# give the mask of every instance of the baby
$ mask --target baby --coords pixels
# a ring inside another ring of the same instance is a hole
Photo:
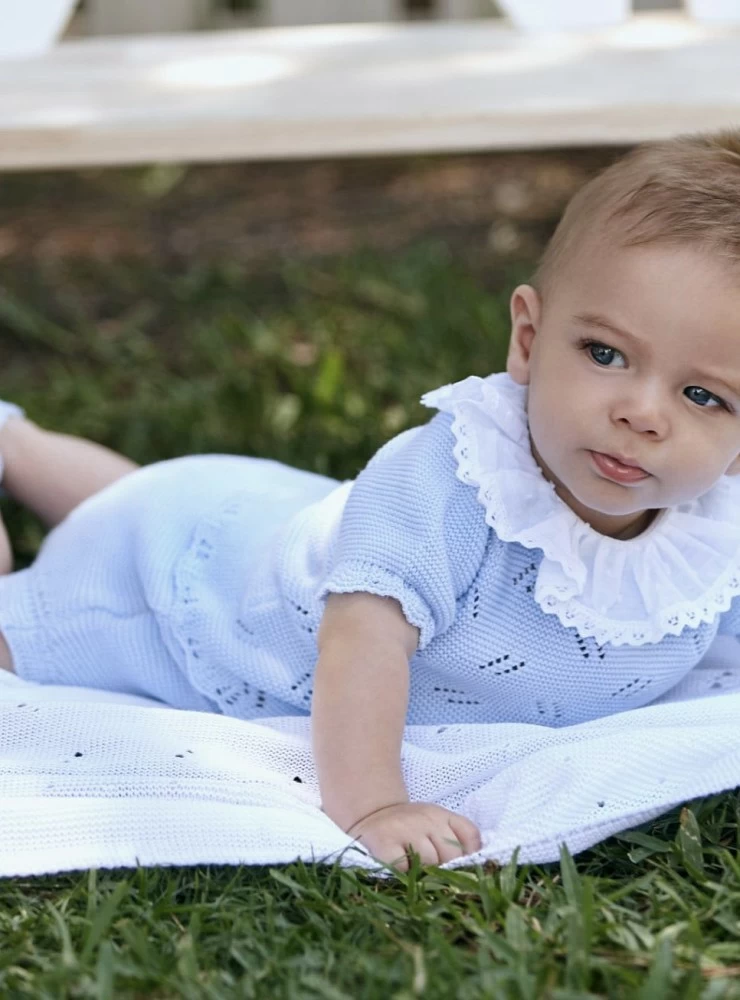
[[[480,833],[468,819],[432,804],[408,801],[400,755],[404,725],[512,722],[561,727],[648,704],[670,690],[700,661],[718,631],[740,636],[740,381],[740,130],[641,146],[586,185],[570,203],[533,280],[513,290],[507,372],[468,378],[426,394],[422,401],[437,412],[423,425],[402,433],[383,446],[353,481],[341,482],[263,459],[218,455],[187,457],[140,468],[96,445],[41,430],[6,403],[0,437],[5,489],[53,527],[32,567],[0,577],[0,664],[28,680],[91,686],[141,694],[182,709],[214,711],[249,720],[310,713],[323,810],[377,858],[403,866],[410,847],[427,863],[442,863],[480,848]]]

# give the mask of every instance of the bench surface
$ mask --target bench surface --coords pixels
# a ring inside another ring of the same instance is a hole
[[[527,35],[495,21],[327,26],[98,39],[62,43],[44,57],[0,61],[0,168],[7,170],[168,161],[257,160],[628,143],[693,130],[740,124],[740,29],[698,24],[679,14],[649,14],[602,32]]]

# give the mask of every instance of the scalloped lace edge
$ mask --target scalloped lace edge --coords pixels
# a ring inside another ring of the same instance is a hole
[[[556,615],[564,627],[575,627],[583,637],[590,637],[600,644],[608,641],[615,645],[628,644],[638,646],[657,642],[669,635],[680,635],[684,628],[713,622],[717,615],[729,609],[733,597],[740,593],[740,567],[736,564],[728,567],[699,600],[678,602],[656,613],[657,621],[620,621],[608,618],[583,604],[573,597],[563,600],[548,588],[535,589],[535,600],[544,613]],[[559,565],[567,576],[576,583],[582,574],[582,561],[568,560],[568,554],[548,543],[548,539],[534,539],[529,532],[516,532],[511,525],[495,482],[495,474],[482,469],[473,469],[470,455],[464,453],[468,438],[464,417],[455,406],[449,410],[453,417],[451,428],[455,439],[453,454],[457,463],[456,473],[460,481],[477,488],[477,499],[485,511],[485,520],[504,542],[513,542],[541,550],[546,558]],[[475,405],[482,405],[476,401],[468,400]]]

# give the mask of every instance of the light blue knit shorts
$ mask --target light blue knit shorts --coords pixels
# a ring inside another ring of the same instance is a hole
[[[9,644],[16,674],[31,681],[91,687],[143,695],[179,708],[218,712],[218,705],[194,688],[183,669],[182,640],[172,625],[175,598],[175,568],[192,543],[198,525],[236,493],[252,492],[255,502],[247,505],[250,529],[244,537],[254,540],[255,549],[291,515],[335,486],[334,480],[265,459],[220,455],[184,457],[145,467],[117,481],[81,504],[46,538],[32,567],[0,578],[0,629]],[[244,551],[245,567],[249,565],[250,551]],[[283,499],[273,503],[275,493]]]

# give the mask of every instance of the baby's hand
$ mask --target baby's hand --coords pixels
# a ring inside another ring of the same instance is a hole
[[[360,820],[347,830],[348,834],[358,839],[375,858],[394,865],[404,871],[408,869],[409,860],[406,853],[410,848],[419,854],[421,863],[436,865],[477,851],[482,844],[478,828],[465,817],[433,804],[425,803],[400,803],[381,808]]]

